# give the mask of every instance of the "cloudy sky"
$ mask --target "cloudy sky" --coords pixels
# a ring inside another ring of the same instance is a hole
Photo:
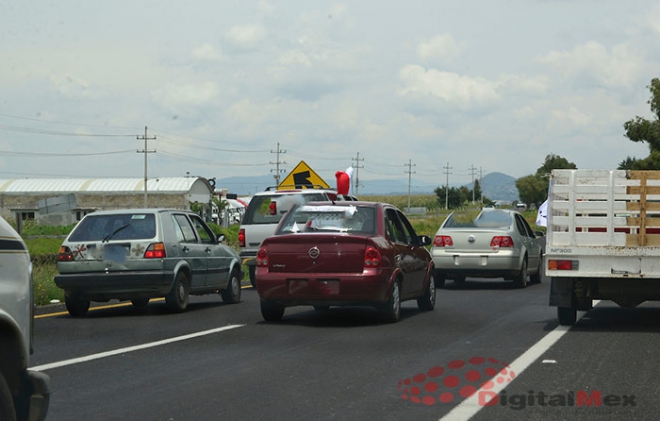
[[[0,1],[0,179],[68,177],[144,177],[143,137],[148,126],[148,160],[148,177],[197,175],[208,177],[275,175],[279,158],[282,177],[302,160],[334,187],[335,171],[358,165],[360,181],[409,177],[427,182],[468,184],[474,175],[501,172],[518,178],[535,172],[549,153],[558,154],[582,168],[615,168],[625,157],[647,157],[648,147],[624,138],[623,123],[637,115],[652,119],[648,103],[650,79],[660,76],[660,0],[535,0],[408,0],[404,1],[358,0],[347,2],[310,1],[142,0],[85,1],[64,0]]]

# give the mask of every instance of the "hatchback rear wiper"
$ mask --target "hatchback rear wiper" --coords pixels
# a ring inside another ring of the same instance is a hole
[[[108,235],[102,239],[102,243],[105,242],[109,241],[113,236],[122,230],[126,228],[132,224],[129,223],[122,226],[121,226]]]

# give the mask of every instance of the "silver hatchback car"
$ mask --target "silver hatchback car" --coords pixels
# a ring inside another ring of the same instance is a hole
[[[486,208],[481,211],[455,212],[448,216],[436,233],[431,252],[436,271],[436,286],[443,287],[446,279],[452,279],[458,283],[464,282],[467,277],[494,278],[502,278],[513,281],[514,287],[523,288],[527,285],[528,276],[532,283],[540,283],[543,270],[543,249],[537,238],[544,236],[542,231],[534,232],[521,214],[513,210]]]
[[[57,266],[59,273],[55,278],[56,285],[64,290],[67,310],[74,317],[84,316],[89,309],[90,301],[129,300],[137,307],[145,307],[151,298],[164,297],[169,308],[176,312],[184,311],[188,305],[189,295],[219,293],[225,303],[236,303],[240,301],[241,293],[242,266],[238,253],[232,248],[221,243],[225,237],[218,238],[203,220],[194,212],[168,209],[132,209],[134,210],[100,211],[86,215],[71,232],[60,248]]]

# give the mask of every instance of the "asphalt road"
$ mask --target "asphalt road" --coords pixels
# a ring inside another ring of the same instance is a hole
[[[287,309],[282,323],[266,323],[261,319],[257,291],[245,288],[241,304],[224,305],[219,296],[192,297],[187,313],[169,314],[162,301],[152,302],[144,311],[128,306],[94,309],[86,318],[74,319],[57,307],[43,308],[35,323],[35,348],[30,365],[51,375],[53,390],[48,420],[402,420],[474,419],[479,420],[541,419],[545,420],[658,419],[657,358],[660,347],[660,306],[647,304],[633,310],[623,310],[605,301],[583,317],[573,329],[558,328],[555,309],[548,306],[548,280],[518,291],[502,281],[469,279],[461,286],[449,282],[438,294],[437,306],[434,312],[420,313],[414,301],[405,303],[400,323],[386,324],[372,308],[337,308],[321,313],[305,307]],[[557,342],[545,344],[554,334]]]

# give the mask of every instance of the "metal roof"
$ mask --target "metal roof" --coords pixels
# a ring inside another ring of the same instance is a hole
[[[0,179],[0,193],[66,193],[89,192],[103,192],[126,193],[131,192],[138,193],[144,191],[144,178],[72,178],[50,179],[27,179]],[[190,192],[198,181],[205,185],[207,189],[212,190],[205,178],[197,177],[162,177],[147,180],[147,190],[151,192],[162,192],[181,193]]]

